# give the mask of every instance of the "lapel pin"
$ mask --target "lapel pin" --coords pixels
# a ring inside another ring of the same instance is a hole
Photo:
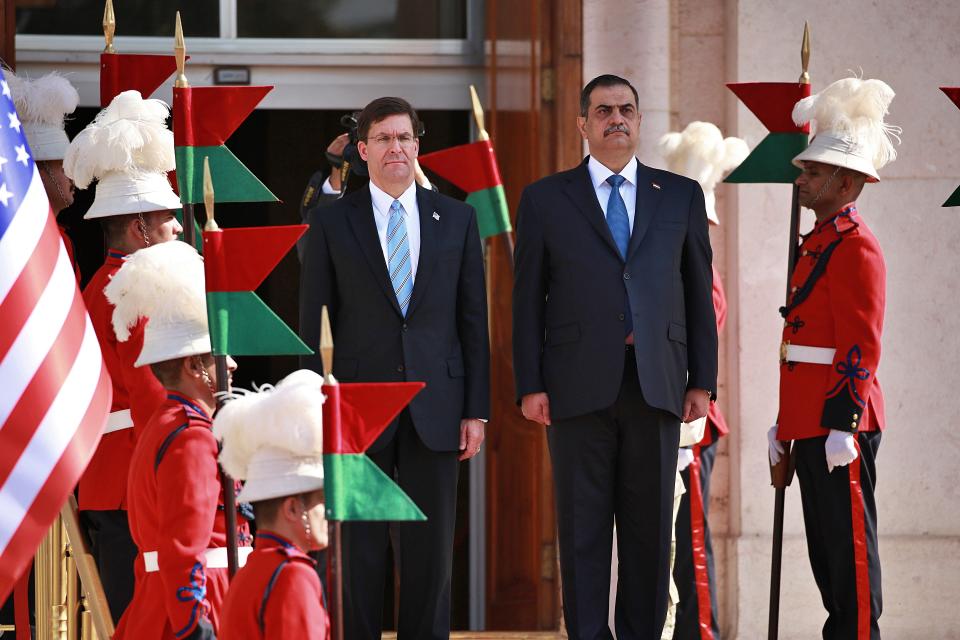
[[[437,221],[441,220],[440,219],[439,213],[435,212],[432,215],[433,219]]]
[[[656,182],[651,182],[651,186],[656,189],[659,190],[661,190],[661,185]]]

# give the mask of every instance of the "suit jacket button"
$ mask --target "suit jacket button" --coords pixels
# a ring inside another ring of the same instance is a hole
[[[618,320],[622,321],[625,319],[625,315],[622,313],[621,312],[618,316]]]
[[[403,325],[402,323],[402,331],[405,332],[408,330],[408,326],[405,322]]]
[[[397,372],[401,372],[401,374],[404,370],[404,366],[403,365],[399,365],[397,368]]]
[[[626,280],[628,280],[632,277],[631,276],[629,272],[625,272],[622,277]]]

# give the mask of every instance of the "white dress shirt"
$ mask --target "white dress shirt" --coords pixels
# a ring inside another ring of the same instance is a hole
[[[619,174],[625,178],[619,189],[625,204],[628,217],[631,235],[633,230],[636,204],[638,161],[634,156]],[[606,218],[608,203],[612,189],[611,185],[605,181],[615,173],[591,156],[587,166],[601,208]]]
[[[330,181],[330,176],[328,176],[322,184],[321,188],[321,192],[326,195],[340,195],[340,191],[333,188]],[[426,189],[432,189],[432,186],[428,179],[424,179],[420,186]],[[338,167],[333,170],[339,171]]]
[[[416,277],[421,243],[419,210],[416,195],[416,185],[414,181],[398,198],[404,210],[404,220],[406,227],[410,252],[411,280],[415,281]],[[371,181],[369,185],[372,201],[376,226],[386,266],[390,264],[387,246],[387,231],[390,211],[394,198],[379,188]]]

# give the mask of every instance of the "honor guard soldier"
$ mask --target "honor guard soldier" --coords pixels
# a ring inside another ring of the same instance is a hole
[[[104,295],[104,288],[121,267],[124,257],[142,248],[175,239],[181,228],[172,211],[182,206],[166,176],[175,166],[173,135],[166,125],[169,108],[159,100],[144,100],[136,90],[120,94],[71,142],[64,157],[64,171],[81,190],[97,179],[96,196],[84,218],[100,220],[104,235],[107,257],[84,290],[83,296],[113,384],[112,408],[104,434],[79,484],[79,506],[83,522],[89,534],[112,616],[118,621],[132,598],[134,578],[133,564],[137,552],[130,535],[126,511],[128,466],[138,435],[165,396],[162,387],[148,367],[134,367],[142,345],[144,320],[131,329],[130,339],[118,340],[112,324],[113,306]]]
[[[115,638],[134,640],[178,640],[216,637],[221,606],[228,584],[224,500],[217,461],[218,444],[212,432],[211,417],[216,406],[216,371],[208,330],[202,259],[193,248],[179,240],[142,249],[128,256],[104,292],[114,306],[113,325],[118,339],[128,341],[143,318],[149,318],[143,333],[143,347],[134,365],[150,368],[166,390],[164,401],[143,428],[131,457],[128,496],[131,533],[139,551],[135,562],[136,581],[133,599],[120,621]],[[245,519],[238,515],[238,542],[249,544],[249,529]],[[250,549],[249,545],[238,550],[241,563]],[[233,372],[236,364],[228,357],[228,371]]]
[[[674,633],[671,637],[677,640],[719,640],[720,636],[717,614],[717,588],[714,559],[708,516],[711,477],[719,438],[729,432],[724,416],[716,402],[711,401],[705,423],[697,431],[698,437],[685,448],[682,433],[678,467],[686,490],[681,498],[675,524],[676,536],[676,559],[673,573],[679,596]],[[746,142],[736,137],[724,138],[719,128],[710,122],[691,122],[682,132],[671,132],[661,138],[658,149],[669,170],[697,180],[703,189],[707,219],[711,225],[720,225],[716,209],[715,187],[726,172],[738,166],[749,153]],[[726,318],[727,306],[720,275],[714,265],[713,272],[713,303],[718,333],[722,333]]]
[[[308,369],[292,373],[275,387],[239,396],[226,404],[214,420],[214,433],[223,444],[220,460],[225,471],[246,484],[237,499],[253,503],[258,525],[253,552],[232,582],[222,610],[221,637],[233,640],[262,640],[270,638],[296,638],[300,640],[328,640],[329,620],[323,604],[322,590],[315,563],[305,552],[323,549],[327,543],[327,524],[324,511],[323,441],[321,376]]]
[[[78,92],[68,80],[57,72],[50,73],[34,80],[19,77],[6,70],[4,76],[16,108],[17,117],[27,139],[45,189],[52,212],[56,217],[74,202],[74,183],[64,174],[63,159],[70,142],[64,129],[64,118],[73,113],[79,102]],[[78,281],[80,274],[75,257],[74,246],[65,226],[58,221],[58,225],[70,262]]]
[[[823,628],[824,639],[880,639],[878,620],[881,613],[881,589],[875,506],[876,457],[884,424],[883,396],[877,379],[885,303],[885,265],[879,244],[856,209],[856,200],[865,183],[879,182],[878,170],[897,156],[890,137],[898,138],[899,129],[883,122],[895,92],[882,81],[850,78],[834,82],[820,93],[799,101],[792,112],[796,124],[815,123],[816,134],[809,147],[793,160],[803,170],[797,181],[800,204],[816,212],[816,227],[803,238],[786,306],[780,309],[785,322],[782,336],[778,424],[768,432],[770,461],[775,465],[783,454],[782,441],[793,441],[811,566],[828,616]]]

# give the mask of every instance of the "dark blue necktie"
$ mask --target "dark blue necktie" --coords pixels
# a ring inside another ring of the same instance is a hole
[[[630,235],[630,226],[626,206],[619,189],[625,178],[620,175],[615,174],[608,177],[606,181],[611,185],[611,192],[607,203],[606,220],[614,241],[618,248],[622,258],[626,259]]]
[[[611,191],[608,201],[606,215],[606,220],[614,241],[618,248],[622,258],[626,260],[630,236],[630,225],[625,203],[620,193],[619,187],[626,180],[623,176],[615,174],[608,177],[606,181],[611,185]],[[629,335],[633,329],[629,298],[625,291],[625,299],[624,304],[625,314],[625,335]]]

